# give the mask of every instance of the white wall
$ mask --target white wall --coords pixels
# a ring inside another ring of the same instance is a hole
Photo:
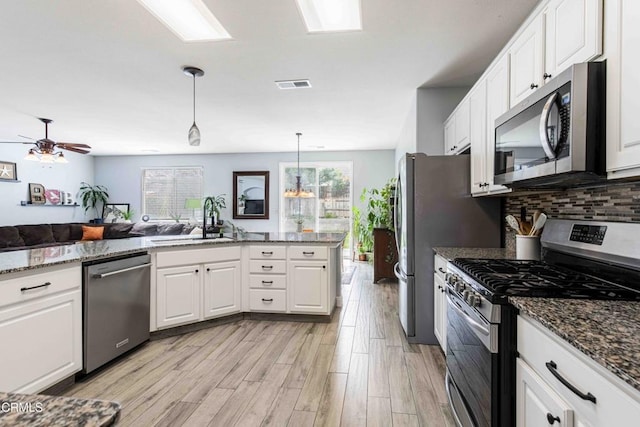
[[[0,161],[12,162],[17,164],[17,178],[22,182],[16,183],[0,181],[0,196],[2,200],[2,209],[0,209],[0,226],[10,225],[49,223],[82,222],[86,220],[83,207],[40,206],[21,206],[19,202],[29,200],[28,183],[38,183],[49,189],[62,189],[76,195],[82,181],[93,183],[94,169],[94,157],[69,152],[65,152],[65,156],[70,163],[47,165],[37,162],[23,160],[30,146],[15,144],[0,144]],[[90,210],[88,217],[93,217]]]
[[[469,87],[445,87],[443,88],[420,88],[416,90],[416,94],[412,102],[412,106],[400,135],[396,146],[395,157],[396,164],[403,155],[408,152],[422,152],[428,155],[444,155],[444,122],[458,104],[470,89]]]
[[[222,213],[222,219],[228,219],[250,231],[278,231],[279,199],[279,162],[296,162],[296,152],[288,153],[255,153],[157,156],[111,156],[97,157],[95,161],[95,182],[108,188],[111,202],[130,203],[137,214],[135,219],[139,220],[141,213],[141,169],[148,167],[177,166],[203,166],[205,179],[204,188],[205,195],[213,195],[226,194],[227,206]],[[301,161],[352,161],[354,178],[353,187],[354,203],[360,204],[359,197],[363,188],[382,187],[389,179],[395,175],[394,150],[377,150],[371,151],[320,152],[301,152]],[[270,220],[233,220],[231,200],[233,192],[233,171],[270,171]]]

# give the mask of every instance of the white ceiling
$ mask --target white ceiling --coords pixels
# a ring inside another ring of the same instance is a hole
[[[415,89],[421,86],[454,86],[472,83],[509,39],[538,0],[362,0],[364,31],[308,35],[294,0],[204,0],[234,39],[226,42],[184,43],[135,0],[3,0],[0,18],[0,140],[16,140],[18,134],[42,139],[45,129],[35,116],[54,119],[49,137],[57,141],[87,143],[93,147],[92,155],[146,154],[155,149],[158,154],[296,151],[295,132],[302,131],[301,148],[306,151],[322,145],[327,150],[393,149],[409,111]],[[202,134],[201,147],[188,147],[187,132],[192,122],[192,80],[180,71],[185,64],[203,68],[205,76],[197,80],[197,122]],[[274,80],[310,79],[313,89],[277,90]]]

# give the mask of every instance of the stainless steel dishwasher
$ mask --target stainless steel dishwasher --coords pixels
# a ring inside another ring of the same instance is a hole
[[[87,374],[149,339],[150,281],[150,255],[137,253],[129,256],[96,261],[83,264],[83,368],[82,373]]]

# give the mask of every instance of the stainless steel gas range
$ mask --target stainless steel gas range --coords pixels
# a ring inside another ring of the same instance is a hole
[[[446,290],[448,303],[447,346],[447,369],[446,384],[450,402],[458,425],[466,427],[511,427],[515,425],[515,410],[516,310],[507,301],[508,296],[626,300],[640,300],[640,224],[557,220],[549,220],[542,237],[542,261],[479,259],[456,259],[449,264],[446,279]]]

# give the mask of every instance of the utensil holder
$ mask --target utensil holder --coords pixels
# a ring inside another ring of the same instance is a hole
[[[541,247],[540,244],[540,236],[534,236],[516,235],[516,259],[521,260],[540,260]]]

